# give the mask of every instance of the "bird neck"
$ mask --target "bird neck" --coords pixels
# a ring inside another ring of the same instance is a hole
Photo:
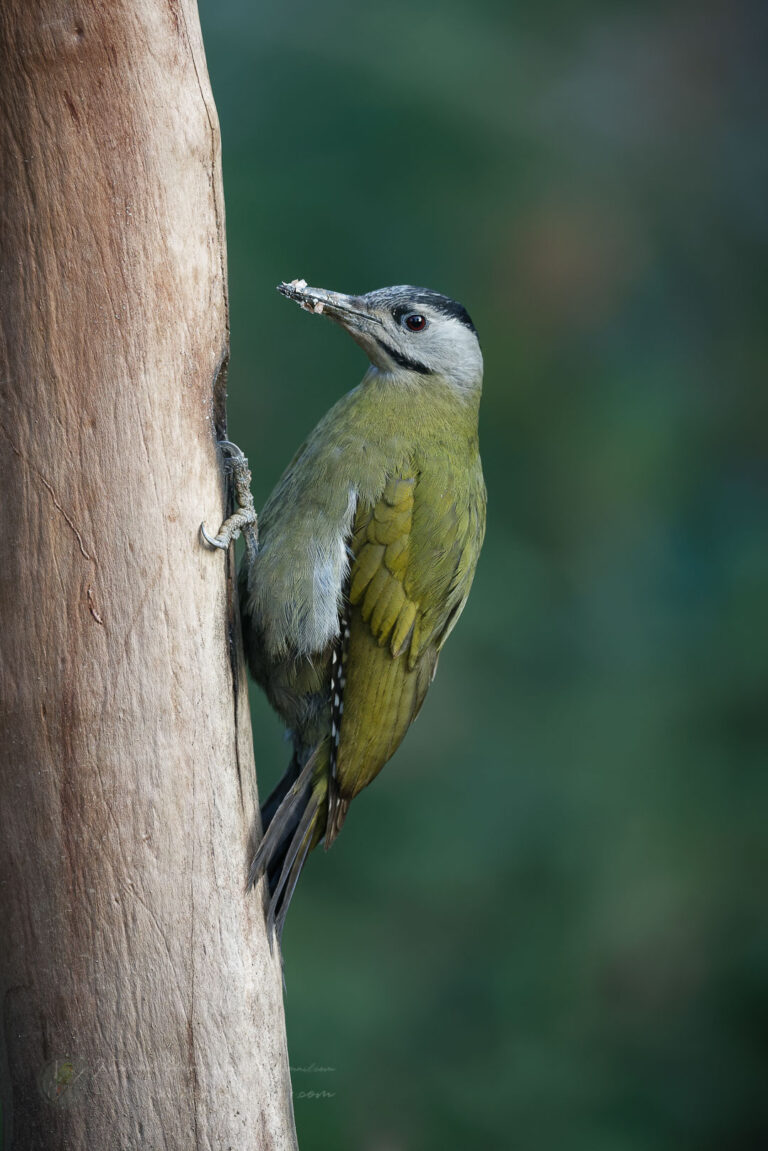
[[[359,396],[359,402],[371,413],[376,412],[376,422],[386,436],[394,431],[412,427],[417,434],[422,435],[431,427],[434,431],[449,430],[454,434],[459,430],[476,432],[482,384],[482,376],[470,387],[458,387],[439,373],[423,374],[404,370],[386,371],[372,365],[355,391]]]

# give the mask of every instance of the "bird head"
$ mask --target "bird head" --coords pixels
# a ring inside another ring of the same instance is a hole
[[[298,303],[306,310],[327,316],[345,328],[366,352],[372,365],[380,372],[396,376],[408,373],[413,377],[439,375],[462,392],[476,392],[482,384],[483,361],[475,327],[465,308],[451,298],[425,288],[403,285],[379,289],[363,295],[348,295],[309,286],[302,279],[278,285],[278,291]]]

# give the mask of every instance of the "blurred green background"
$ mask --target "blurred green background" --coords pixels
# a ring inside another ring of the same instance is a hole
[[[310,858],[284,936],[287,1019],[301,1151],[415,1151],[518,1148],[540,1151],[742,1151],[768,1148],[768,850],[768,616],[767,439],[768,285],[768,7],[757,3],[513,3],[489,0],[373,4],[202,0],[203,30],[223,137],[232,323],[229,430],[251,460],[258,507],[313,422],[364,373],[363,354],[339,329],[290,307],[273,286],[293,277],[347,292],[411,281],[460,298],[477,322],[487,363],[480,435],[489,493],[488,534],[471,601],[445,653],[423,715],[386,771],[357,802],[333,852]],[[259,788],[265,796],[289,759],[277,719],[253,696]]]

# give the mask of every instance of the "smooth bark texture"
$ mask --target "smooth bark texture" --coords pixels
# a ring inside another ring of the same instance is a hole
[[[227,341],[226,274],[218,131],[194,0],[115,0],[111,3],[4,0],[0,10],[0,228],[0,595],[1,599],[0,898],[4,1111],[18,1149],[290,1148],[295,1146],[279,960],[266,945],[261,898],[243,889],[258,816],[249,719],[228,557],[201,547],[197,527],[203,518],[215,529],[226,508],[214,432],[222,429]]]

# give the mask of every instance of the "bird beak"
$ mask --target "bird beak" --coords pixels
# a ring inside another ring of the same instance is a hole
[[[277,286],[279,292],[300,305],[303,309],[318,314],[325,314],[348,329],[352,334],[367,331],[371,324],[381,324],[381,320],[373,314],[367,305],[364,297],[346,295],[324,289],[308,286],[305,280],[295,280],[289,283],[284,282]]]

